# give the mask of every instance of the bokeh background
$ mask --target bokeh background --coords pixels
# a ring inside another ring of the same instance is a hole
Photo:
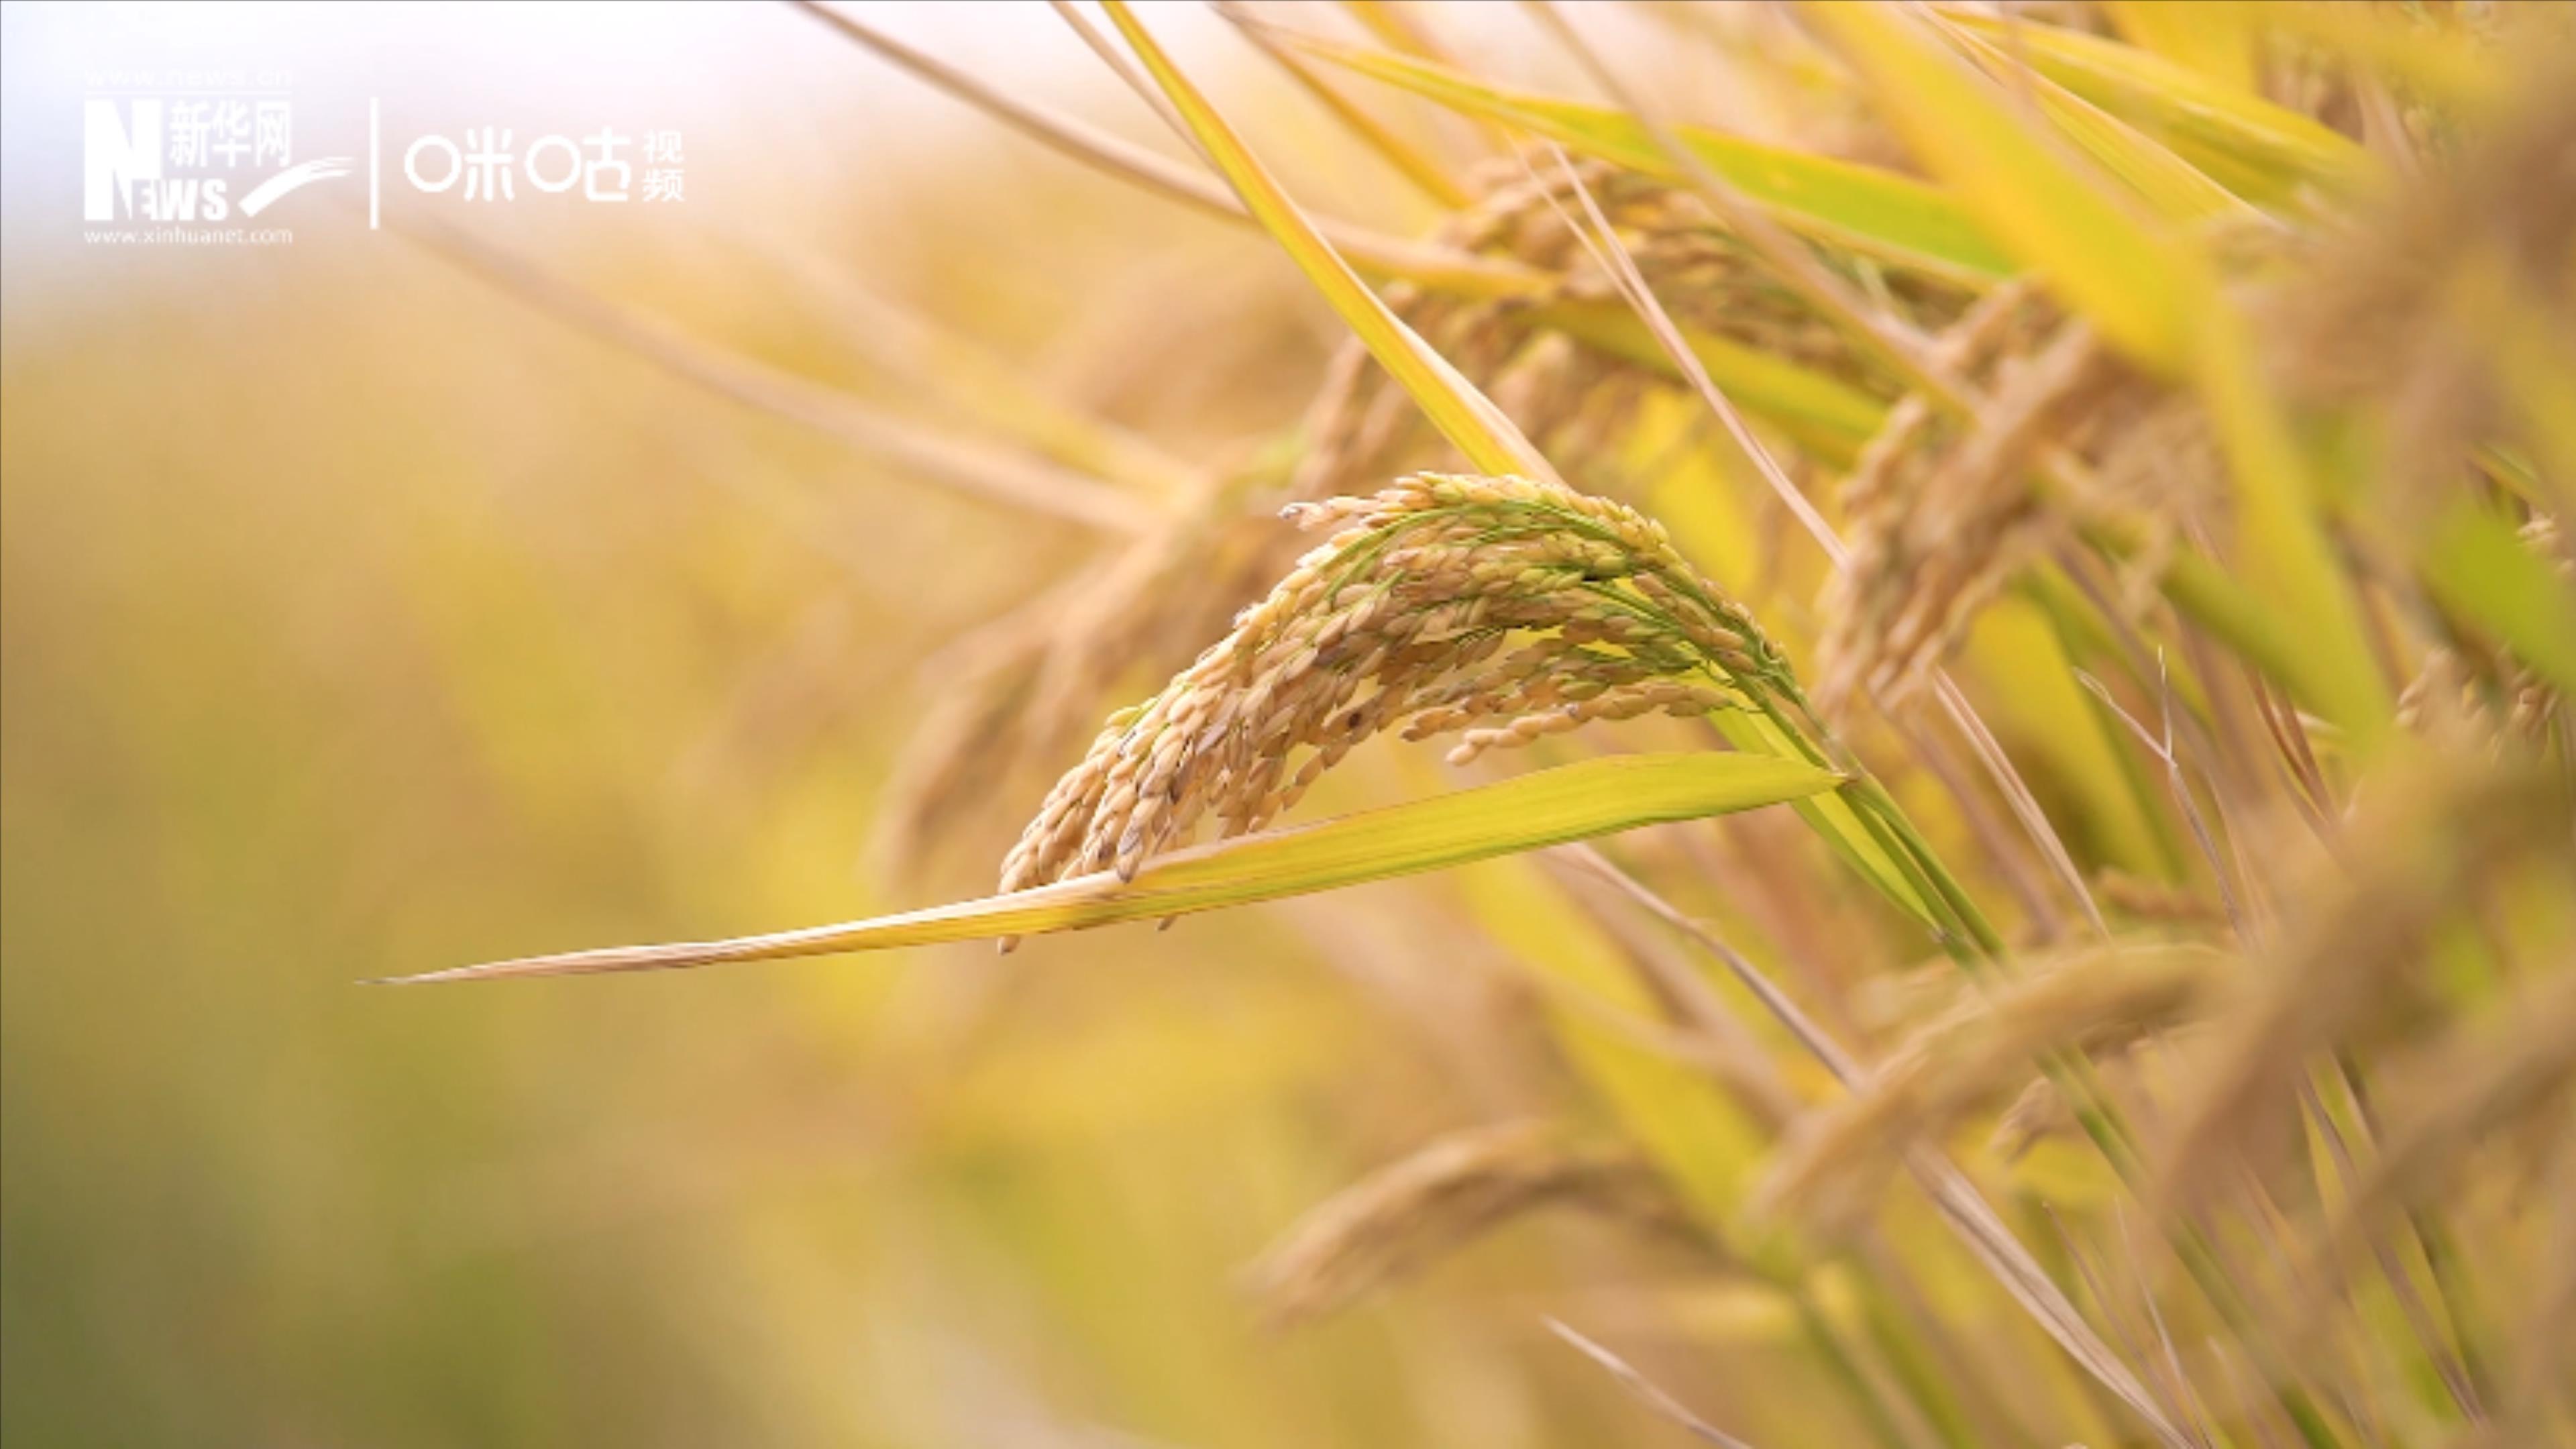
[[[1319,380],[1333,328],[1267,243],[1090,175],[941,97],[785,6],[6,5],[0,8],[6,103],[0,478],[5,514],[0,850],[5,852],[0,1430],[11,1444],[1537,1444],[1640,1429],[1617,1387],[1542,1331],[1574,1292],[1593,1323],[1732,1329],[1727,1302],[1646,1308],[1628,1251],[1580,1221],[1515,1224],[1394,1298],[1295,1334],[1265,1331],[1236,1274],[1299,1211],[1438,1130],[1538,1099],[1553,1068],[1523,996],[1420,910],[1365,890],[1319,906],[1033,944],[1005,963],[979,948],[658,977],[431,990],[368,989],[359,980],[529,952],[827,921],[985,890],[1014,820],[950,821],[938,854],[891,876],[862,866],[895,751],[938,700],[956,637],[1062,578],[1094,542],[1080,528],[960,497],[571,328],[424,238],[443,223],[718,345],[936,424],[956,409],[858,334],[888,305],[988,345],[1035,385],[1201,464],[1244,457],[1292,422]],[[686,202],[612,209],[532,196],[483,209],[388,188],[384,231],[368,232],[350,182],[282,203],[291,247],[109,248],[79,240],[79,99],[97,67],[289,67],[300,157],[356,150],[374,97],[390,139],[473,126],[684,133]],[[1303,198],[1398,230],[1419,223],[1313,105],[1198,6],[1149,5],[1147,19],[1252,128]],[[941,56],[1177,157],[1153,120],[1041,5],[852,6]],[[1433,17],[1470,57],[1524,43],[1500,7]],[[1528,1041],[1516,1066],[1445,1050],[1440,1023]]]

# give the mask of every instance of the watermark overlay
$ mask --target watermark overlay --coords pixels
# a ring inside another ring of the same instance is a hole
[[[686,199],[686,154],[679,130],[622,131],[606,124],[574,134],[535,134],[522,145],[513,126],[481,125],[424,133],[390,149],[383,132],[381,100],[370,98],[362,168],[356,150],[299,160],[291,76],[279,71],[177,70],[153,72],[111,71],[88,74],[83,102],[82,214],[85,242],[98,245],[291,245],[295,233],[266,215],[288,198],[317,184],[353,179],[363,170],[369,230],[380,230],[389,179],[417,194],[473,204],[509,204],[522,198],[565,197],[581,204],[678,203]]]

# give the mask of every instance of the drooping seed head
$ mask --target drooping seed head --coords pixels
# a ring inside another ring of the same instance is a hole
[[[1146,857],[1179,843],[1212,814],[1227,836],[1256,829],[1276,817],[1359,742],[1392,728],[1413,739],[1464,731],[1453,761],[1604,720],[1660,711],[1691,716],[1795,689],[1781,657],[1742,609],[1689,569],[1660,525],[1624,505],[1557,485],[1516,478],[1417,474],[1371,496],[1289,505],[1289,521],[1328,536],[1155,697],[1117,716],[1051,792],[1002,867],[1004,891],[1110,868],[1130,877]]]

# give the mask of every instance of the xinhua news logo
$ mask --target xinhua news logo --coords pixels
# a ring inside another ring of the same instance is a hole
[[[300,161],[289,77],[281,72],[196,71],[164,73],[94,73],[84,100],[82,214],[92,244],[271,245],[293,242],[295,234],[266,215],[288,197],[317,183],[355,177],[360,169],[353,151]],[[567,197],[586,203],[675,203],[686,199],[683,142],[676,129],[625,132],[604,124],[579,136],[537,135],[522,148],[512,127],[487,125],[462,128],[462,140],[428,132],[387,153],[380,101],[369,100],[363,169],[369,230],[381,229],[385,185],[395,177],[415,194],[481,204],[515,202],[522,195]]]
[[[341,154],[296,162],[293,106],[284,75],[272,73],[190,72],[92,76],[83,116],[83,216],[90,241],[228,242],[262,243],[292,240],[281,228],[226,225],[256,219],[289,195],[313,183],[349,175],[352,158]]]

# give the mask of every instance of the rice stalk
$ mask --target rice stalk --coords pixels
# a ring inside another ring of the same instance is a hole
[[[1227,220],[1250,220],[1250,215],[1223,185],[1142,147],[1032,104],[816,0],[790,0],[832,29],[1062,154]],[[1326,219],[1318,224],[1355,263],[1380,276],[1413,280],[1476,296],[1515,296],[1538,285],[1542,279],[1507,266],[1384,235],[1344,222]]]
[[[2566,850],[2564,806],[2522,772],[2507,767],[2466,775],[2428,771],[2394,798],[2371,802],[2349,835],[2356,843],[2345,877],[2298,923],[2210,1049],[2193,1091],[2179,1104],[2159,1163],[2164,1201],[2204,1199],[2241,1155],[2270,1156],[2312,1054],[2353,1040],[2368,1027],[2398,1013],[2434,930],[2467,893],[2526,860],[2542,860]]]
[[[1701,1441],[1725,1449],[1752,1449],[1751,1445],[1707,1423],[1626,1362],[1592,1340],[1552,1318],[1548,1322],[1549,1330],[1599,1365],[1648,1406]]]
[[[1030,819],[990,899],[814,932],[508,963],[467,975],[637,969],[1132,921],[1300,893],[1786,799],[1855,871],[1809,877],[1810,852],[1649,841],[1650,869],[1716,886],[1805,958],[1836,1025],[1906,1033],[1892,1053],[1846,1046],[1722,938],[1622,871],[1620,894],[1713,953],[1772,1021],[1754,1034],[1656,936],[1570,909],[1572,932],[1519,932],[1494,896],[1548,891],[1545,876],[1495,866],[1454,930],[1516,954],[1608,1120],[1578,1147],[1555,1128],[1450,1141],[1333,1199],[1261,1262],[1262,1292],[1282,1318],[1331,1312],[1535,1205],[1643,1192],[1787,1297],[1811,1367],[1888,1444],[1979,1441],[1933,1363],[1994,1348],[1979,1310],[2008,1301],[2066,1352],[2032,1375],[2099,1395],[2157,1443],[2537,1440],[2553,1425],[2535,1352],[2478,1362],[2494,1335],[2466,1291],[2516,1268],[2532,1235],[2514,1162],[2550,1162],[2569,1077],[2563,959],[2570,606],[2550,323],[2567,319],[2564,97],[2492,107],[2494,63],[2453,19],[2369,20],[2338,50],[2312,18],[2235,11],[2198,43],[2134,5],[1802,7],[1934,180],[1762,147],[1653,116],[1556,9],[1532,11],[1618,106],[1561,101],[1473,76],[1379,7],[1361,7],[1395,54],[1311,42],[1227,9],[1375,152],[1448,210],[1419,242],[1309,217],[1123,4],[1108,9],[1135,58],[1075,27],[1230,185],[1080,128],[815,6],[838,29],[1088,162],[1267,230],[1351,330],[1294,430],[1247,464],[1216,468],[933,671],[933,716],[884,816],[893,856],[1028,762],[1060,760],[1118,690],[1170,681],[1107,723]],[[1368,738],[1444,739],[1462,768],[1510,749],[1577,764],[1302,831],[1271,828]],[[2065,1253],[2024,1246],[1942,1139],[2007,1098],[1995,1151],[2042,1172],[2041,1138],[2082,1133],[2115,1180],[2064,1218]],[[1493,128],[1556,136],[1585,157],[1512,155],[1457,173],[1339,98],[1305,56],[1361,71]],[[1755,588],[1721,592],[1627,496],[1678,380],[1726,430],[1680,429],[1673,531]],[[2047,615],[2046,649],[1951,677],[1953,653],[2008,590]],[[1913,1238],[1938,1222],[1984,1275],[1903,1315]],[[2125,725],[2145,753],[2073,778],[2047,728]],[[1615,722],[1736,752],[1594,758]],[[2512,1306],[2544,1348],[2567,1338],[2564,1269]],[[1653,1100],[1645,1081],[1742,1101],[1752,1129]],[[1902,712],[1929,691],[1986,775]],[[2390,1289],[2310,1270],[2304,1240],[2335,1268],[2369,1246]],[[2199,1297],[2174,1292],[2168,1258],[2109,1191],[2146,1205]],[[1297,557],[1262,516],[1279,503],[1325,542]],[[1787,662],[1821,622],[1813,711]],[[2171,881],[2113,874],[2151,832]],[[1781,566],[1794,522],[1830,568]],[[1942,859],[1962,838],[1995,868],[1970,876]],[[1874,1192],[1903,1170],[1931,1204]],[[1697,1070],[1619,1077],[1622,1059]]]
[[[1919,1142],[1936,1137],[1967,1111],[2026,1078],[2030,1062],[2056,1052],[2105,1050],[2192,1019],[2209,1009],[2207,996],[2230,962],[2199,948],[2143,946],[2079,954],[2037,966],[1991,992],[1982,993],[1918,1031],[1878,1064],[1866,1089],[1818,1111],[1796,1127],[1754,1199],[1761,1209],[1778,1215],[1795,1207],[1839,1224],[1852,1221],[1868,1187]]]
[[[1429,199],[1451,209],[1465,208],[1473,196],[1438,160],[1356,104],[1316,70],[1272,40],[1242,0],[1215,0],[1214,8],[1342,124]]]
[[[2412,1087],[2398,1095],[2409,1106],[2378,1143],[2377,1154],[2334,1218],[2325,1251],[2329,1262],[2349,1259],[2383,1220],[2425,1201],[2484,1144],[2517,1140],[2517,1127],[2534,1126],[2533,1138],[2544,1141],[2567,1126],[2570,1087],[2576,1085],[2576,971],[2559,969],[2488,1008],[2480,1020],[2455,1028],[2427,1051],[2410,1073]]]
[[[1949,1228],[2018,1303],[2092,1377],[2150,1426],[2160,1442],[2178,1449],[2188,1442],[2133,1373],[2099,1337],[2028,1251],[2014,1237],[1971,1180],[1934,1149],[1913,1152],[1906,1162]],[[1758,968],[1718,936],[1592,851],[1578,855],[1637,904],[1717,958],[1792,1035],[1799,1045],[1850,1090],[1865,1090],[1872,1080],[1871,1068],[1828,1034]]]
[[[974,438],[949,436],[905,419],[889,416],[844,393],[705,343],[650,314],[600,298],[526,260],[446,223],[423,219],[411,224],[424,244],[555,316],[693,383],[842,441],[919,477],[974,495],[1114,533],[1142,532],[1159,511],[1152,505],[1093,477]]]
[[[1291,1327],[1333,1315],[1399,1283],[1507,1223],[1544,1208],[1561,1207],[1623,1224],[1704,1254],[1710,1247],[1661,1181],[1633,1152],[1583,1142],[1561,1124],[1525,1120],[1449,1134],[1356,1182],[1306,1213],[1244,1272],[1244,1283],[1273,1327]]]

